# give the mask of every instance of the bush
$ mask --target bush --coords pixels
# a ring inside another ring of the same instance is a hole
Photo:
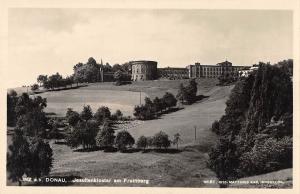
[[[281,139],[277,140],[277,139],[271,137],[264,140],[258,140],[252,149],[248,152],[244,153],[241,157],[240,169],[243,174],[249,176],[253,175],[258,174],[266,173],[281,169],[287,168],[291,168],[293,159],[292,160],[293,146],[293,142],[291,137],[285,137]]]
[[[165,133],[161,131],[160,132],[154,135],[152,139],[152,145],[156,147],[157,148],[161,149],[162,147],[166,149],[170,146],[171,142],[169,139],[168,135]]]
[[[130,148],[135,142],[134,138],[132,137],[128,131],[124,130],[122,131],[120,131],[117,135],[115,140],[115,144],[117,148],[121,151],[125,151],[129,145]]]

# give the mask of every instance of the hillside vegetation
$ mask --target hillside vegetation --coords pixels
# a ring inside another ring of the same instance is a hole
[[[293,148],[292,133],[293,129],[292,125],[293,113],[293,91],[292,84],[289,73],[285,67],[281,65],[273,65],[260,63],[258,70],[245,79],[238,82],[233,89],[229,99],[226,103],[225,115],[218,121],[213,124],[212,130],[219,135],[219,141],[211,152],[209,165],[217,174],[220,180],[232,180],[243,177],[266,173],[281,169],[292,167],[292,152]]]

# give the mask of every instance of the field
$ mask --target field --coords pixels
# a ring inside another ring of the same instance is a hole
[[[160,118],[156,120],[146,121],[137,121],[128,124],[118,126],[120,130],[126,128],[136,139],[141,135],[150,136],[161,130],[165,131],[172,140],[174,133],[179,132],[183,141],[180,145],[180,152],[176,152],[173,145],[170,150],[165,153],[160,153],[154,150],[144,153],[141,151],[133,151],[133,153],[107,152],[100,151],[82,152],[73,150],[63,144],[55,144],[53,140],[49,142],[54,152],[54,161],[50,176],[92,178],[122,179],[145,179],[149,180],[149,184],[129,183],[77,183],[74,185],[94,185],[117,186],[159,186],[182,187],[218,187],[218,185],[206,185],[202,182],[205,180],[217,179],[215,173],[207,168],[208,152],[217,140],[216,136],[209,130],[212,122],[220,117],[224,112],[225,106],[225,102],[230,93],[232,86],[220,87],[215,85],[216,80],[204,79],[198,82],[199,93],[208,97],[179,111],[164,115]],[[76,107],[81,107],[81,103],[99,105],[104,102],[109,103],[116,104],[122,101],[130,105],[134,106],[133,102],[139,99],[139,93],[134,97],[137,91],[142,91],[143,97],[147,95],[152,98],[156,96],[161,96],[167,91],[177,94],[176,93],[180,81],[151,81],[147,82],[138,82],[128,85],[117,87],[110,83],[92,84],[87,87],[71,90],[52,92],[46,92],[40,95],[47,98],[48,102],[48,110],[61,114],[62,107],[67,104],[76,110]],[[196,140],[195,137],[195,125],[196,127]],[[57,108],[49,109],[52,107],[59,107]]]
[[[119,109],[127,116],[132,116],[134,106],[139,104],[144,102],[144,98],[148,96],[153,99],[155,96],[162,97],[166,92],[170,92],[176,95],[180,83],[187,84],[188,80],[177,80],[173,81],[167,80],[156,80],[154,81],[134,82],[131,84],[116,86],[110,82],[98,83],[90,84],[86,87],[81,87],[77,89],[73,89],[57,91],[44,92],[36,95],[42,96],[43,98],[47,98],[47,106],[45,110],[47,112],[54,113],[58,116],[64,116],[68,108],[72,108],[77,111],[81,111],[84,105],[90,105],[94,112],[101,106],[107,106],[114,112]],[[199,94],[203,94],[216,85],[216,79],[199,79],[198,82]],[[16,92],[23,92],[24,88],[16,88]]]

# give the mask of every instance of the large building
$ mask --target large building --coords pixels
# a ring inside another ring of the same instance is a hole
[[[146,61],[143,60],[139,61],[131,61],[130,64],[131,64],[132,74],[131,78],[134,82],[135,81],[152,80],[157,79],[157,62],[155,61]]]
[[[175,79],[185,79],[189,78],[188,73],[188,69],[186,68],[177,68],[171,67],[168,67],[164,68],[158,68],[158,73],[160,78]]]
[[[195,65],[191,65],[187,66],[189,78],[197,78],[201,77],[208,78],[216,78],[222,75],[227,75],[225,74],[235,77],[240,77],[240,73],[241,71],[246,69],[250,67],[244,66],[232,66],[232,63],[227,61],[223,62],[222,62],[215,65],[202,65],[199,63],[195,63]]]

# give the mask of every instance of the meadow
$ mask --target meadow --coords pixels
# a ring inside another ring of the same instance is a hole
[[[218,187],[218,185],[207,185],[202,182],[206,180],[217,179],[215,173],[207,167],[208,153],[217,140],[216,135],[209,130],[212,122],[220,117],[224,112],[225,106],[225,102],[230,93],[232,86],[221,87],[215,85],[215,80],[203,79],[198,82],[198,94],[208,96],[192,105],[185,105],[183,110],[163,115],[159,119],[147,121],[134,121],[124,125],[118,125],[117,128],[122,129],[126,128],[136,140],[140,135],[151,136],[161,130],[167,133],[172,140],[175,133],[180,133],[182,141],[179,146],[180,152],[174,152],[176,145],[172,145],[166,153],[161,153],[154,150],[150,150],[146,153],[137,150],[129,153],[95,151],[85,152],[80,152],[70,148],[64,144],[56,144],[51,139],[50,144],[53,150],[54,156],[53,167],[49,176],[54,177],[66,177],[120,179],[144,179],[149,180],[149,184],[132,183],[76,183],[72,185],[77,186],[86,185],[93,186],[97,185],[110,186],[131,186],[186,187]],[[61,91],[47,92],[39,94],[43,97],[47,98],[47,105],[46,112],[54,112],[58,115],[62,115],[66,108],[70,107],[76,110],[81,110],[83,104],[90,104],[95,112],[95,108],[101,105],[107,105],[113,110],[115,104],[121,104],[120,110],[126,113],[125,107],[134,106],[137,102],[139,105],[140,91],[142,94],[142,99],[146,96],[153,98],[157,96],[161,97],[166,91],[176,94],[180,82],[187,83],[187,79],[177,81],[156,81],[136,82],[132,84],[120,86],[115,86],[111,83],[91,84],[89,86],[76,89]],[[194,127],[196,127],[196,140],[195,138]]]

